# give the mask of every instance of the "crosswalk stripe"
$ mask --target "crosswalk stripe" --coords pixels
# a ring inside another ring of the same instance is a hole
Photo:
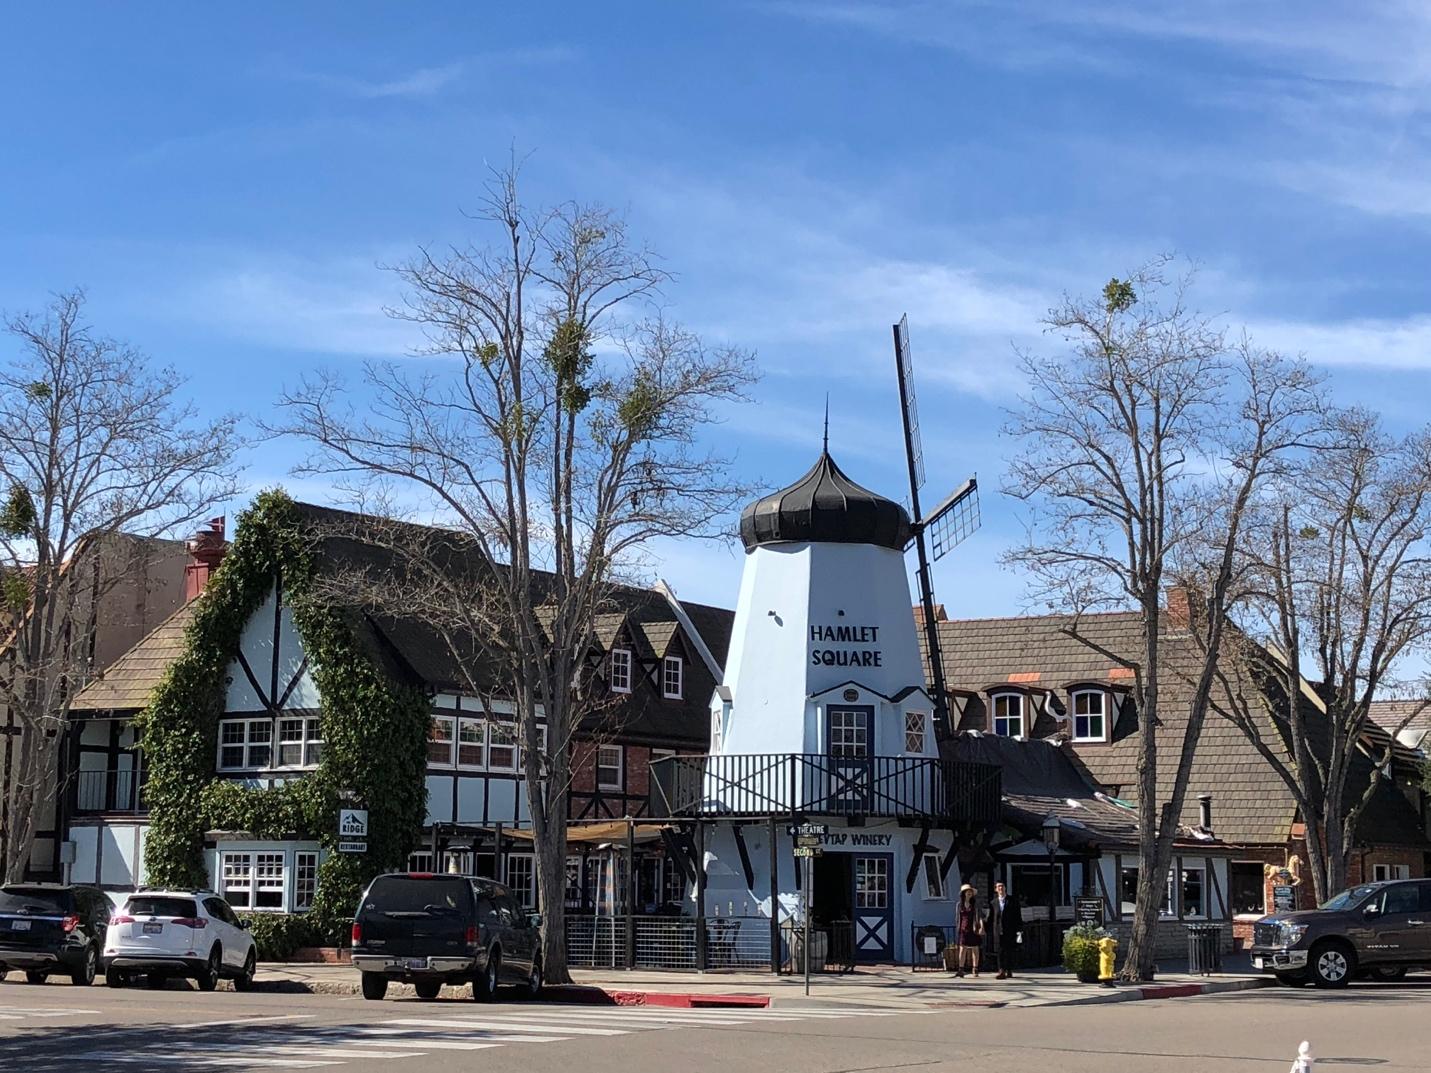
[[[270,1057],[258,1054],[248,1055],[206,1055],[201,1053],[164,1051],[140,1052],[95,1051],[72,1054],[66,1057],[75,1060],[125,1064],[140,1063],[151,1066],[183,1062],[189,1066],[257,1066],[273,1068],[302,1069],[336,1065],[340,1062],[279,1056]]]
[[[440,1038],[413,1037],[411,1046],[419,1046],[427,1050],[475,1050],[499,1047],[501,1043],[478,1040]],[[390,1046],[394,1042],[391,1036],[368,1040],[358,1039],[348,1041],[355,1045]]]
[[[555,1031],[567,1035],[596,1035],[605,1036],[627,1034],[624,1029],[605,1028],[588,1026],[573,1026],[553,1024],[539,1024],[492,1019],[477,1020],[419,1019],[394,1019],[384,1023],[394,1025],[410,1025],[426,1027],[442,1027],[453,1026],[470,1029],[481,1029],[528,1033],[549,1033]]]
[[[572,1020],[581,1023],[621,1023],[633,1025],[671,1023],[693,1026],[706,1025],[723,1026],[750,1023],[754,1018],[748,1016],[708,1017],[691,1016],[680,1010],[674,1010],[669,1012],[656,1012],[636,1014],[622,1013],[590,1013],[568,1014],[564,1012],[558,1018],[563,1023]]]
[[[542,1035],[531,1035],[523,1033],[504,1033],[495,1030],[478,1028],[466,1028],[459,1022],[435,1022],[417,1022],[432,1028],[445,1029],[445,1034],[449,1036],[471,1035],[477,1038],[494,1042],[529,1043],[540,1043],[561,1041],[571,1038],[560,1034]],[[415,1038],[422,1038],[416,1027],[404,1028],[387,1028],[371,1026],[356,1030],[365,1035],[388,1037],[405,1034]],[[560,1030],[544,1029],[543,1031],[556,1033]]]

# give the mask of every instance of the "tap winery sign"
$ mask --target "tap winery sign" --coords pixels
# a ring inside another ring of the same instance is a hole
[[[838,625],[812,624],[810,628],[811,652],[811,664],[815,666],[840,667],[882,667],[882,652],[876,647],[879,643],[880,626]]]

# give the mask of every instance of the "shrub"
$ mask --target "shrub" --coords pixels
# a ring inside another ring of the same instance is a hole
[[[1077,924],[1067,930],[1064,935],[1062,949],[1062,962],[1066,971],[1082,975],[1097,975],[1099,968],[1099,941],[1110,934],[1104,929],[1087,924]]]
[[[254,938],[257,948],[257,955],[260,961],[288,961],[299,948],[323,945],[324,938],[315,922],[305,915],[296,915],[272,913],[248,913],[240,915]]]

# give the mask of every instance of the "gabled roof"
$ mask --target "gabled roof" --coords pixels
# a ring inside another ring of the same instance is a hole
[[[71,712],[81,716],[92,716],[106,711],[133,712],[146,707],[151,693],[169,666],[183,650],[185,632],[195,613],[199,599],[186,603],[90,682],[71,702]]]
[[[1106,653],[1140,655],[1142,620],[1137,612],[1113,612],[1080,616],[1052,615],[939,622],[946,680],[951,691],[965,691],[957,729],[989,730],[987,703],[979,691],[991,683],[1013,680],[1053,691],[1067,707],[1067,685],[1085,681],[1130,682],[1127,669]],[[1196,824],[1197,794],[1213,794],[1213,829],[1226,843],[1285,844],[1298,811],[1283,781],[1232,722],[1214,711],[1208,714],[1195,756],[1182,823]],[[1163,627],[1162,717],[1169,742],[1159,750],[1159,786],[1170,787],[1176,773],[1177,753],[1171,742],[1181,740],[1198,654],[1188,633],[1166,616]],[[1120,711],[1109,744],[1074,744],[1069,756],[1094,783],[1116,797],[1133,797],[1137,782],[1137,722],[1130,697]],[[1376,793],[1377,806],[1363,814],[1359,837],[1368,844],[1425,846],[1428,841],[1414,810],[1390,781]],[[1030,737],[1049,737],[1066,728],[1041,709],[1031,714]],[[1361,756],[1352,778],[1365,777],[1368,764]],[[1069,635],[1075,628],[1088,643]]]
[[[1371,702],[1369,714],[1370,720],[1381,733],[1380,741],[1384,744],[1386,736],[1395,735],[1398,741],[1409,748],[1414,749],[1421,746],[1431,734],[1431,703],[1426,700],[1407,699],[1403,700],[1380,700]]]

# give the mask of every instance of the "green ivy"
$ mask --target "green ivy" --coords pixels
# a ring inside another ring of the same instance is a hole
[[[424,818],[428,701],[419,689],[395,681],[381,669],[358,639],[346,613],[309,598],[316,566],[294,502],[279,489],[261,493],[241,517],[228,554],[207,585],[186,633],[183,653],[172,663],[138,719],[149,771],[146,791],[151,811],[144,858],[151,884],[198,886],[207,882],[202,843],[207,830],[245,831],[261,839],[293,837],[319,841],[329,852],[320,866],[311,926],[330,937],[343,931],[364,885],[379,872],[401,867],[418,838]],[[237,653],[242,629],[281,577],[285,602],[291,608],[320,697],[324,750],[318,770],[271,788],[253,788],[214,775],[218,724],[225,702],[227,668]],[[369,810],[368,851],[363,854],[337,854],[337,810],[344,801]]]

